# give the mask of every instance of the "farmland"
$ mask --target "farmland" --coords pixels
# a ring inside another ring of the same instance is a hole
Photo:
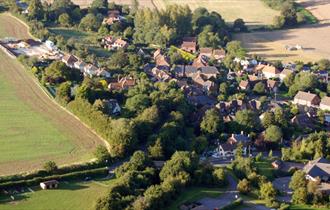
[[[4,196],[0,197],[0,210],[22,210],[26,209],[43,210],[61,210],[65,209],[76,210],[88,210],[93,208],[97,199],[104,194],[105,194],[108,188],[108,185],[101,182],[93,182],[82,183],[77,182],[69,183],[61,182],[58,189],[50,190],[41,190],[38,186],[31,188],[34,192],[27,191],[26,193],[15,195],[14,196],[16,200],[11,202],[9,196]]]
[[[0,174],[2,175],[34,170],[40,168],[44,161],[53,160],[59,164],[67,164],[75,162],[86,161],[92,159],[92,153],[97,145],[102,143],[101,139],[85,126],[80,121],[57,105],[53,100],[48,97],[38,85],[36,80],[33,77],[18,61],[11,59],[1,51],[0,54],[0,95],[1,105],[0,112],[0,140],[1,144],[0,153]],[[0,14],[0,37],[7,37],[28,38],[29,35],[25,26],[8,14]]]
[[[330,31],[329,20],[330,17],[328,12],[330,8],[330,1],[322,1],[300,0],[301,4],[309,10],[310,10],[313,15],[318,18],[320,22],[318,24],[310,25],[295,29],[285,30],[281,30],[266,32],[256,32],[236,35],[235,39],[242,41],[244,47],[245,47],[249,50],[251,54],[257,54],[269,60],[276,60],[293,61],[297,60],[308,61],[315,61],[324,58],[330,58],[330,46],[323,43],[330,43],[330,38],[328,35]],[[286,45],[299,45],[303,47],[303,50],[291,51],[287,51],[285,48]]]

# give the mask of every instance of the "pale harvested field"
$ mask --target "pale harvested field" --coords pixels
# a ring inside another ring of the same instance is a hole
[[[16,59],[12,59],[0,50],[0,99],[1,103],[0,108],[0,175],[4,175],[33,170],[40,168],[45,161],[52,160],[56,161],[59,165],[90,160],[93,156],[92,153],[97,145],[102,144],[102,140],[76,118],[64,110],[51,99],[46,94],[38,85],[36,80]],[[8,14],[0,14],[0,37],[6,37],[10,36],[20,38],[29,38],[27,28],[21,23]]]
[[[274,17],[279,14],[278,11],[271,9],[262,3],[261,0],[160,0],[167,4],[187,4],[193,10],[199,7],[204,7],[211,11],[215,11],[219,13],[227,22],[232,22],[238,18],[242,18],[250,26],[270,25],[273,21]]]
[[[249,50],[251,54],[258,54],[269,60],[275,60],[294,61],[298,60],[305,61],[316,61],[322,58],[326,58],[330,59],[330,37],[330,0],[304,0],[303,5],[313,13],[317,17],[321,20],[319,24],[307,26],[300,28],[288,30],[283,30],[268,32],[260,32],[241,34],[237,35],[235,38],[242,41],[244,47],[245,47]],[[295,44],[301,45],[305,50],[292,51],[288,51],[285,49],[285,45],[297,45]]]

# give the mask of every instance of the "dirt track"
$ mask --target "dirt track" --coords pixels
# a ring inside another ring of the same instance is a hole
[[[15,60],[10,58],[1,51],[0,54],[0,74],[4,75],[15,89],[17,96],[35,111],[39,113],[54,124],[59,131],[65,133],[72,141],[75,147],[65,158],[60,158],[53,157],[51,158],[59,164],[68,164],[75,162],[86,160],[87,157],[90,157],[96,146],[103,143],[101,139],[76,118],[67,112],[46,95],[46,93],[41,89],[33,75],[26,71],[24,67]],[[16,161],[13,163],[0,164],[0,174],[7,174],[33,170],[40,167],[45,161],[49,160],[46,156],[41,159],[30,161]],[[20,23],[12,17],[6,15],[5,22],[2,16],[0,19],[0,26],[6,28],[6,32],[12,36],[16,36],[20,38],[28,38],[27,29]]]

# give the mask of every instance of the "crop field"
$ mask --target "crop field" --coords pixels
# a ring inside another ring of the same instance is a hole
[[[20,194],[14,194],[15,201],[12,201],[9,196],[0,196],[0,210],[62,210],[66,209],[75,210],[88,210],[93,209],[97,199],[106,193],[109,185],[99,182],[90,181],[92,182],[75,182],[71,183],[65,182],[60,182],[58,189],[46,190],[41,190],[39,186],[34,187],[30,188],[33,192],[32,192],[27,189],[24,190],[27,192]]]
[[[38,85],[36,80],[17,60],[9,58],[4,52],[0,51],[0,139],[0,175],[4,175],[33,170],[40,168],[45,161],[53,160],[59,164],[67,164],[89,160],[93,157],[92,153],[97,145],[102,143],[102,140],[76,118],[57,105],[53,100],[48,97]],[[27,28],[21,23],[11,16],[7,14],[0,14],[0,37],[7,37],[28,38]]]
[[[268,8],[264,3],[259,0],[162,0],[166,5],[171,4],[180,4],[182,5],[187,4],[193,10],[199,7],[204,7],[211,11],[215,11],[219,13],[227,22],[232,22],[238,18],[242,18],[248,25],[252,27],[264,25],[268,25],[272,23],[275,16],[278,15],[278,11]]]
[[[300,0],[301,4],[307,9],[316,17],[319,19],[319,23],[311,25],[307,25],[303,27],[289,30],[281,30],[266,32],[259,32],[239,34],[234,39],[240,40],[243,44],[250,52],[252,54],[257,54],[269,60],[275,60],[294,61],[298,60],[305,61],[316,61],[322,58],[326,58],[330,59],[330,45],[326,44],[330,42],[330,24],[329,26],[330,15],[329,11],[330,7],[330,0]],[[289,51],[285,49],[286,45],[294,46],[299,45],[303,47],[303,50]]]

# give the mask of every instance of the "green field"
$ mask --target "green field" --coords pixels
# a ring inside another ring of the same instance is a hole
[[[41,190],[40,187],[35,187],[31,188],[36,192],[29,192],[17,195],[14,195],[16,201],[12,201],[9,196],[4,196],[0,197],[0,210],[88,210],[93,209],[95,203],[98,198],[106,193],[110,185],[108,185],[103,182],[74,183],[67,183],[61,182],[58,189],[48,190]]]
[[[200,199],[206,197],[216,197],[221,195],[222,192],[223,194],[223,189],[215,188],[205,188],[195,187],[191,187],[182,192],[177,198],[167,209],[168,210],[179,210],[179,206],[184,203],[187,203],[199,200]]]
[[[0,163],[21,160],[30,160],[38,158],[42,156],[64,155],[70,152],[74,147],[72,143],[70,143],[68,136],[61,134],[51,122],[41,115],[34,111],[21,100],[17,97],[15,92],[11,85],[7,81],[0,73],[0,115],[1,113],[0,122],[0,141],[1,145],[0,150]],[[0,56],[4,56],[2,53]]]
[[[274,169],[272,168],[271,161],[269,160],[262,160],[264,161],[260,161],[256,162],[256,166],[257,168],[258,174],[263,175],[267,177],[267,179],[272,180],[274,179]]]
[[[274,17],[279,14],[279,12],[269,8],[260,0],[157,0],[155,2],[156,6],[165,7],[162,5],[177,4],[188,4],[191,9],[193,10],[199,7],[204,7],[211,11],[215,11],[219,13],[227,22],[232,22],[238,18],[243,18],[246,23],[251,27],[257,27],[272,24]],[[158,2],[164,2],[162,3]]]
[[[5,175],[30,171],[40,169],[46,161],[53,160],[59,165],[90,161],[93,157],[92,153],[97,145],[102,144],[102,140],[89,129],[58,105],[44,93],[31,73],[26,69],[15,59],[9,58],[1,49],[0,54],[0,142],[0,176]],[[30,37],[26,25],[7,13],[0,14],[0,38],[5,37],[15,37],[19,39]]]

